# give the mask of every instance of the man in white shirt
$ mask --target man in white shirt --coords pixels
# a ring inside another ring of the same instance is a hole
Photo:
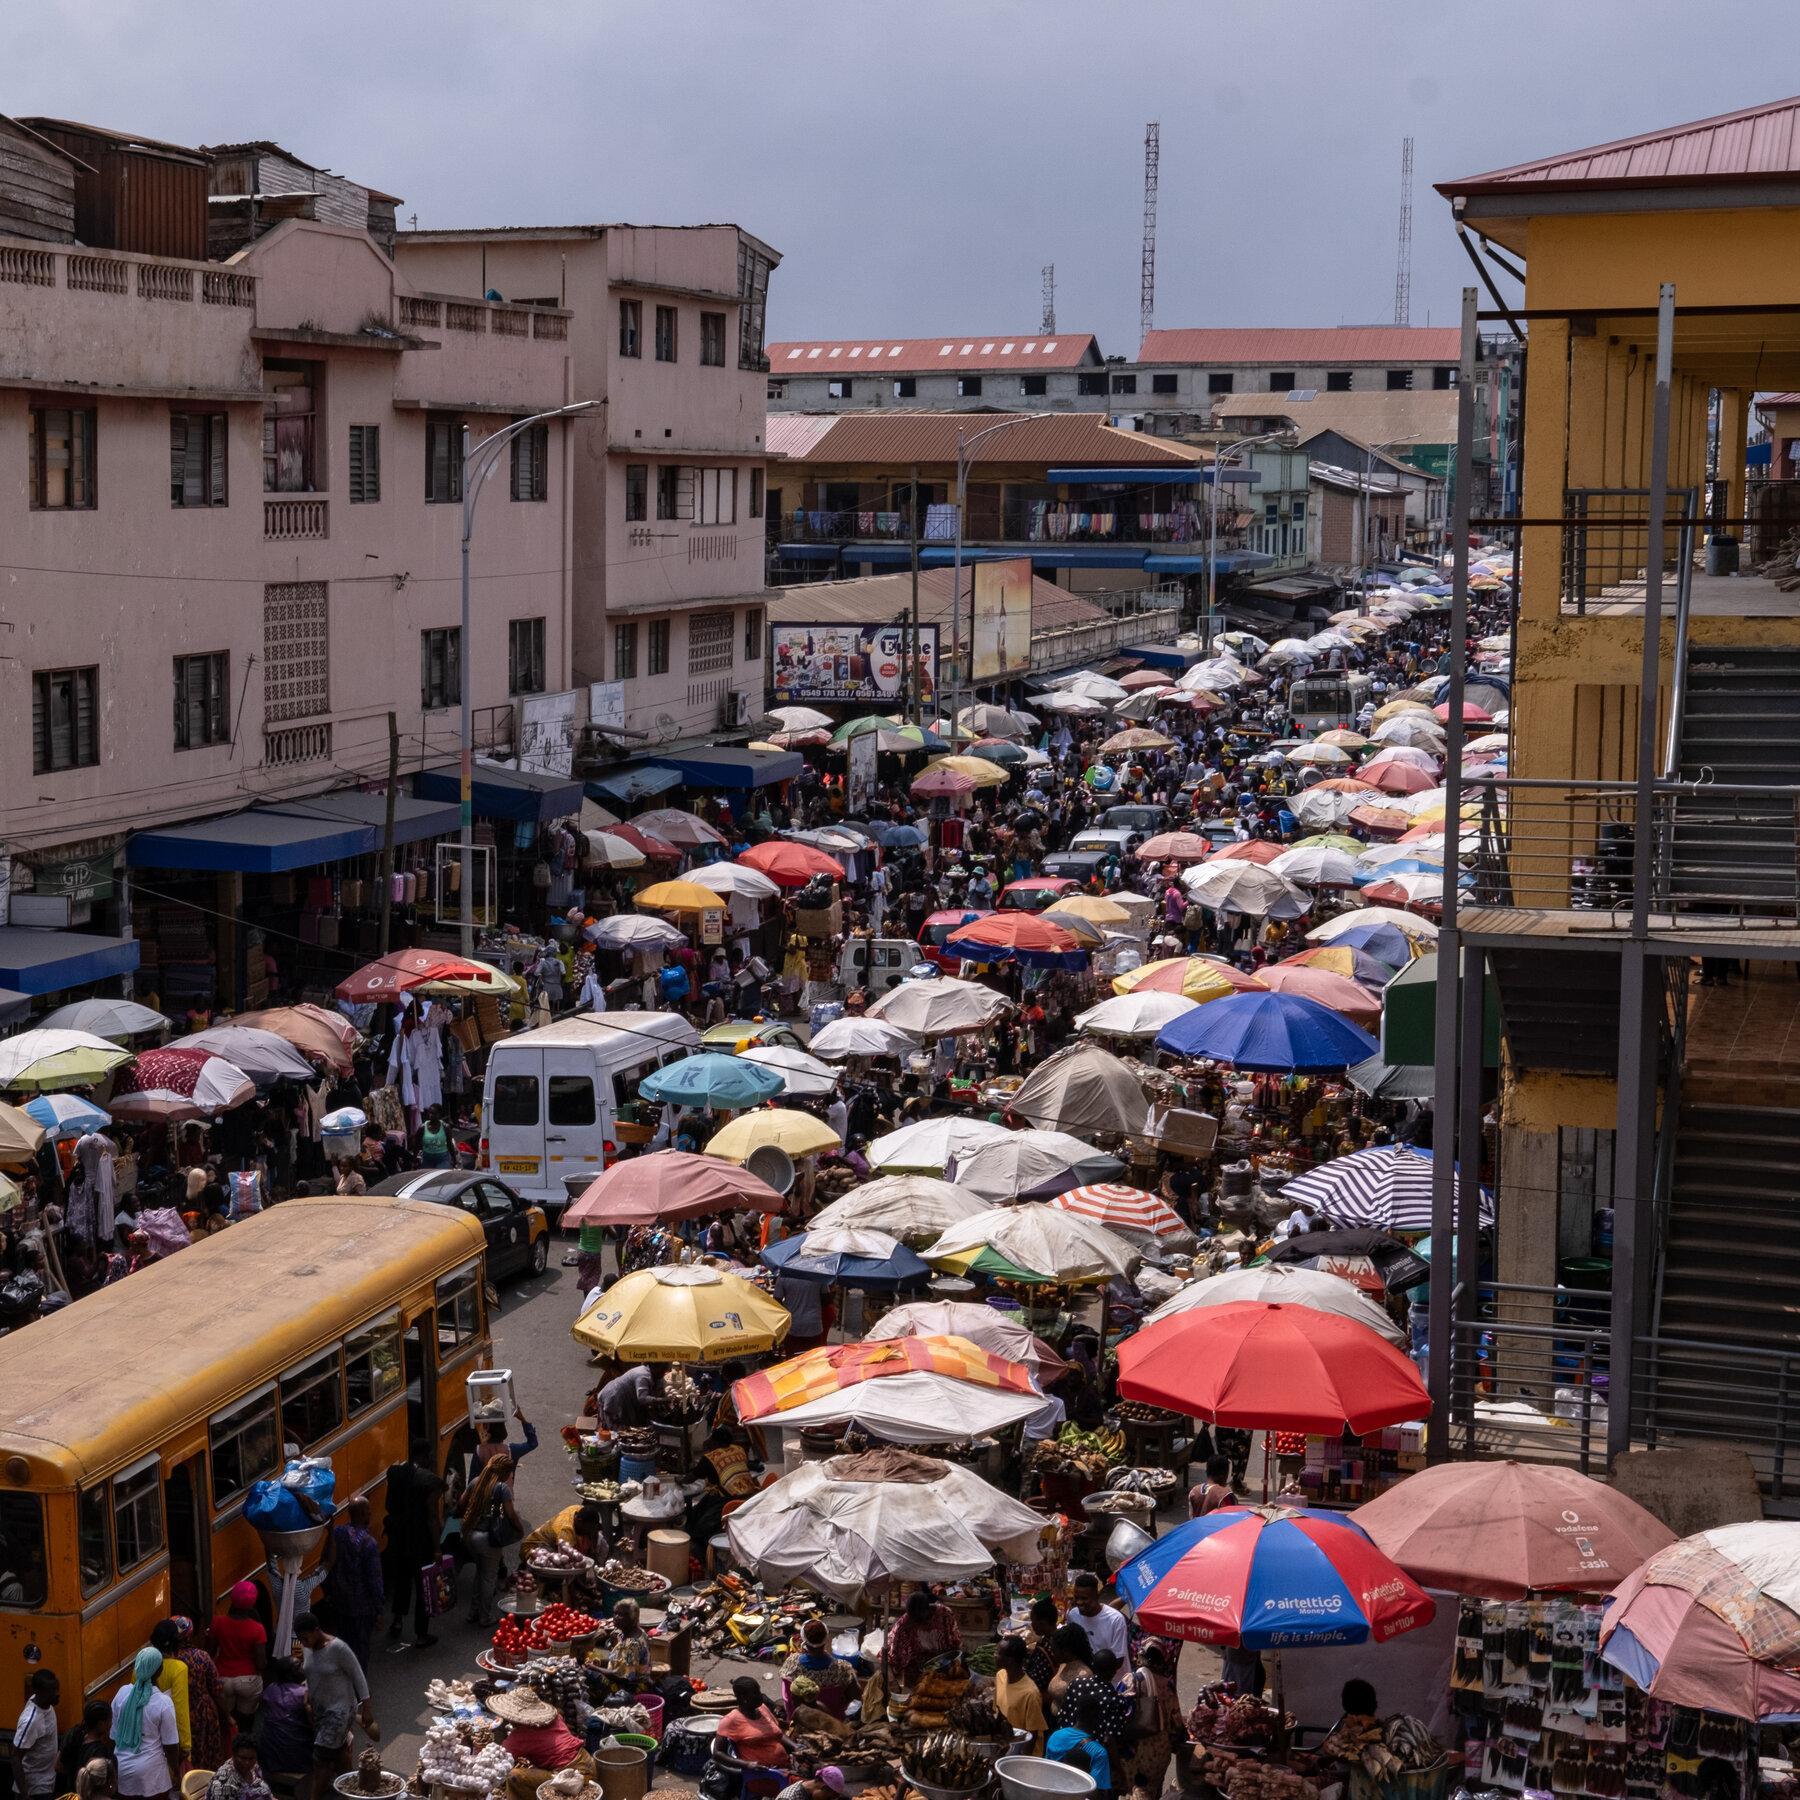
[[[50,1800],[59,1790],[57,1767],[59,1740],[56,1706],[61,1696],[57,1675],[41,1668],[32,1674],[29,1695],[13,1729],[10,1748],[13,1791],[18,1800]]]
[[[1075,1576],[1072,1585],[1072,1599],[1065,1623],[1080,1627],[1086,1635],[1092,1650],[1109,1649],[1117,1657],[1121,1668],[1131,1668],[1128,1629],[1123,1614],[1103,1602],[1098,1577],[1085,1571]]]
[[[848,1110],[847,1104],[841,1093],[834,1093],[826,1112],[827,1123],[838,1135],[840,1146],[847,1146]]]

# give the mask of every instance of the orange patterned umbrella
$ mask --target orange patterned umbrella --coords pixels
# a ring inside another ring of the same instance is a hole
[[[1029,1367],[984,1350],[960,1335],[937,1335],[822,1346],[739,1380],[731,1390],[740,1420],[746,1423],[790,1410],[864,1382],[883,1377],[930,1373],[1004,1392],[1027,1394],[1035,1392]]]

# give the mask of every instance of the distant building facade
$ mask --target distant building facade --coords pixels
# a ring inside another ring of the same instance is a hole
[[[914,339],[786,340],[769,345],[767,397],[769,412],[846,412],[886,408],[902,411],[1101,411],[1107,407],[1112,382],[1093,334],[991,334]]]

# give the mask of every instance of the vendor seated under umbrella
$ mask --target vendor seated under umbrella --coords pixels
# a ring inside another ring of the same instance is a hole
[[[502,1743],[517,1763],[508,1783],[512,1800],[534,1800],[539,1786],[552,1774],[567,1767],[577,1767],[589,1781],[595,1779],[595,1767],[580,1737],[570,1730],[558,1709],[526,1687],[520,1686],[488,1697],[486,1709],[510,1727]]]

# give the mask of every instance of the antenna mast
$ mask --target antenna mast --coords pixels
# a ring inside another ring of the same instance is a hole
[[[1410,325],[1410,276],[1412,232],[1412,186],[1414,139],[1408,135],[1403,141],[1401,172],[1401,204],[1399,221],[1397,266],[1394,307],[1394,321],[1397,326]]]
[[[1154,313],[1156,219],[1159,164],[1159,122],[1152,121],[1147,124],[1145,135],[1143,229],[1141,264],[1141,334],[1146,335],[1152,330]]]
[[[1042,271],[1042,305],[1040,333],[1046,336],[1056,333],[1055,312],[1055,272],[1053,263],[1044,265]]]

